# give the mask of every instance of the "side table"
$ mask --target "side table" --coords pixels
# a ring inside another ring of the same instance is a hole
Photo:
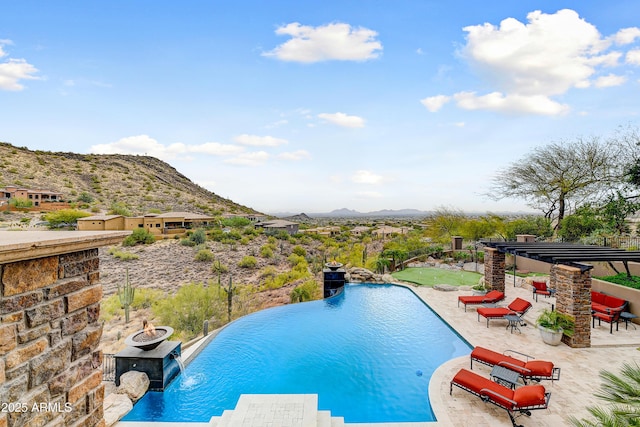
[[[521,333],[521,329],[520,331],[519,326],[520,325],[522,321],[521,317],[515,314],[509,314],[504,316],[504,317],[508,322],[506,329],[507,327],[507,329],[511,328],[511,333],[513,333],[514,329]]]
[[[520,377],[520,373],[495,364],[490,374],[490,378],[495,382],[509,388],[514,389],[518,382]]]
[[[625,329],[628,329],[628,325],[630,321],[635,330],[636,329],[637,329],[635,325],[632,321],[633,319],[638,318],[638,316],[632,313],[628,312],[623,312],[620,314],[620,318],[625,322]]]

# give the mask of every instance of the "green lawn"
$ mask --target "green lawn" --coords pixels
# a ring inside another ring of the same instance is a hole
[[[437,284],[447,284],[456,286],[469,285],[477,285],[480,279],[481,274],[473,272],[453,270],[449,270],[438,268],[408,268],[404,270],[392,273],[392,276],[397,279],[421,285],[430,286]]]

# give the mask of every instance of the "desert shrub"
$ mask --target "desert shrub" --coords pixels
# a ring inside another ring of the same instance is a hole
[[[121,202],[116,202],[112,204],[111,205],[109,211],[108,209],[108,214],[115,215],[120,215],[125,216],[127,217],[132,216],[131,211]]]
[[[321,294],[320,287],[316,281],[312,279],[306,281],[302,284],[294,288],[290,294],[290,298],[291,302],[301,302],[315,300],[320,298]]]
[[[190,283],[181,287],[174,296],[163,299],[153,306],[153,311],[163,323],[172,327],[180,334],[189,339],[193,338],[198,335],[202,329],[204,321],[213,317],[220,318],[226,310],[226,305],[223,305],[222,299],[219,291],[219,287],[207,286],[201,283]]]
[[[87,203],[92,203],[94,200],[93,196],[86,192],[83,192],[78,196],[77,201]]]
[[[260,274],[260,278],[264,279],[267,278],[272,278],[276,276],[277,275],[277,271],[275,267],[273,266],[267,266],[261,270]]]
[[[195,260],[198,261],[213,261],[215,257],[214,256],[213,252],[209,249],[201,249],[196,253]]]
[[[242,217],[231,217],[222,220],[222,225],[224,226],[238,228],[246,226],[252,223],[249,219]]]
[[[139,255],[135,254],[125,251],[118,250],[117,248],[113,247],[109,249],[109,254],[111,254],[115,258],[119,259],[123,261],[127,261],[139,259]]]
[[[22,217],[24,218],[20,218],[20,222],[24,224],[29,223],[31,220],[31,218],[27,217]]]
[[[292,249],[293,254],[300,256],[305,257],[307,253],[305,249],[301,246],[297,245]]]
[[[126,237],[123,241],[122,246],[133,246],[137,244],[151,244],[155,242],[154,236],[147,230],[143,228],[137,228],[133,230],[132,234]]]
[[[196,243],[190,239],[189,238],[185,238],[180,240],[180,244],[184,246],[196,247]]]
[[[227,273],[229,269],[228,268],[227,266],[223,264],[218,260],[212,263],[212,272],[217,273]]]
[[[142,288],[137,288],[135,294],[134,298],[130,306],[130,309],[135,311],[141,309],[150,308],[154,302],[159,301],[164,298],[164,293],[158,289]],[[117,293],[105,298],[101,301],[100,318],[101,320],[108,321],[114,317],[114,316],[123,314],[123,308],[121,304]]]
[[[306,267],[306,262],[304,256],[297,255],[295,254],[291,254],[288,258],[288,260],[292,267],[295,267],[302,263],[304,263]]]
[[[9,204],[14,207],[17,208],[29,208],[33,207],[33,203],[31,200],[24,198],[13,198],[9,200]]]
[[[78,210],[72,209],[64,209],[56,211],[50,212],[44,215],[43,219],[48,222],[50,228],[56,228],[60,226],[69,225],[75,224],[79,218],[90,216],[90,214],[86,212]]]
[[[203,244],[206,242],[207,238],[205,231],[202,229],[196,229],[195,231],[190,234],[189,239],[195,243],[197,245]]]
[[[271,246],[269,245],[265,245],[261,247],[260,252],[260,256],[264,258],[273,258],[274,256],[273,250]]]
[[[255,257],[251,256],[245,256],[239,261],[238,266],[242,268],[255,268],[257,264],[257,261]]]

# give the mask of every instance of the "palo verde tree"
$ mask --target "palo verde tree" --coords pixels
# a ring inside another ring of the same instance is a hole
[[[574,141],[562,141],[535,148],[532,152],[498,172],[493,179],[488,196],[493,199],[513,198],[525,200],[529,206],[542,211],[547,219],[556,220],[560,223],[569,209],[578,207],[587,202],[597,203],[614,189],[620,186],[624,178],[623,166],[620,161],[622,146],[617,139],[602,140],[596,137],[587,139],[579,138]]]

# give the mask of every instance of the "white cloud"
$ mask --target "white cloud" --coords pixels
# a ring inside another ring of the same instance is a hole
[[[360,128],[364,127],[365,123],[364,119],[360,117],[351,115],[352,116],[340,112],[335,113],[324,113],[318,114],[318,117],[327,121],[333,124],[344,127],[353,128]]]
[[[273,147],[289,143],[287,140],[273,137],[269,136],[259,136],[253,135],[243,134],[233,138],[236,142],[243,145],[254,146],[258,146]]]
[[[630,28],[625,28],[618,31],[613,37],[613,41],[618,45],[624,45],[633,43],[637,38],[640,38],[640,28],[636,27],[628,27]]]
[[[450,99],[450,97],[445,95],[438,95],[434,96],[425,98],[420,101],[430,112],[436,112],[440,110]]]
[[[14,43],[10,40],[6,39],[0,39],[0,58],[5,56],[8,55],[4,50],[4,46],[7,45],[11,45]]]
[[[595,82],[595,86],[599,88],[618,86],[624,84],[627,80],[626,76],[622,76],[613,74],[607,74],[609,75],[599,77]]]
[[[299,23],[295,22],[279,27],[276,31],[276,35],[285,35],[293,37],[271,51],[263,53],[263,56],[270,56],[285,61],[309,63],[332,60],[362,61],[377,58],[382,50],[382,45],[376,38],[377,32],[362,27],[354,28],[345,23],[333,23],[318,27],[304,26]]]
[[[375,174],[370,171],[364,170],[358,170],[352,175],[351,180],[356,183],[361,184],[377,184],[383,182],[383,177]]]
[[[623,52],[607,50],[615,43],[619,45],[631,43],[640,36],[640,29],[634,27],[621,30],[610,38],[603,38],[595,26],[585,21],[573,10],[565,9],[552,14],[533,11],[527,15],[527,22],[523,23],[513,18],[505,18],[498,27],[488,23],[464,27],[467,36],[466,44],[460,53],[495,89],[487,94],[477,94],[472,91],[462,91],[453,96],[460,108],[471,110],[488,110],[496,112],[553,115],[567,113],[569,106],[558,102],[552,98],[564,94],[573,88],[583,89],[594,86],[623,84],[622,77],[615,78],[611,75],[592,80],[599,67],[611,67],[619,65]],[[442,105],[444,95],[422,99],[423,104],[432,111],[437,111]],[[632,53],[631,62],[636,57]]]
[[[640,65],[640,49],[634,49],[629,51],[628,51],[626,55],[626,59],[625,59],[627,63],[635,65]]]
[[[263,164],[269,159],[270,155],[262,150],[257,152],[253,152],[245,153],[238,155],[239,156],[224,161],[225,163],[244,166],[258,166]]]
[[[485,110],[515,114],[533,113],[543,115],[557,115],[566,113],[569,109],[568,105],[561,104],[548,97],[541,95],[524,96],[516,94],[508,95],[499,92],[495,92],[480,96],[477,95],[473,92],[459,92],[453,96],[459,107],[466,110]]]
[[[8,61],[0,64],[0,90],[19,91],[24,89],[23,85],[18,82],[21,80],[37,80],[38,78],[32,75],[39,71],[32,65],[28,63],[23,59],[9,59]]]
[[[147,135],[138,135],[136,136],[126,137],[111,143],[94,145],[90,147],[89,152],[97,154],[120,154],[147,155],[164,160],[168,160],[191,153],[195,153],[221,156],[242,154],[244,148],[233,145],[229,145],[212,142],[196,145],[189,145],[182,143],[176,143],[166,146]]]
[[[298,151],[280,153],[277,157],[280,159],[291,161],[298,161],[311,158],[311,156],[309,152],[305,150],[296,150]]]

